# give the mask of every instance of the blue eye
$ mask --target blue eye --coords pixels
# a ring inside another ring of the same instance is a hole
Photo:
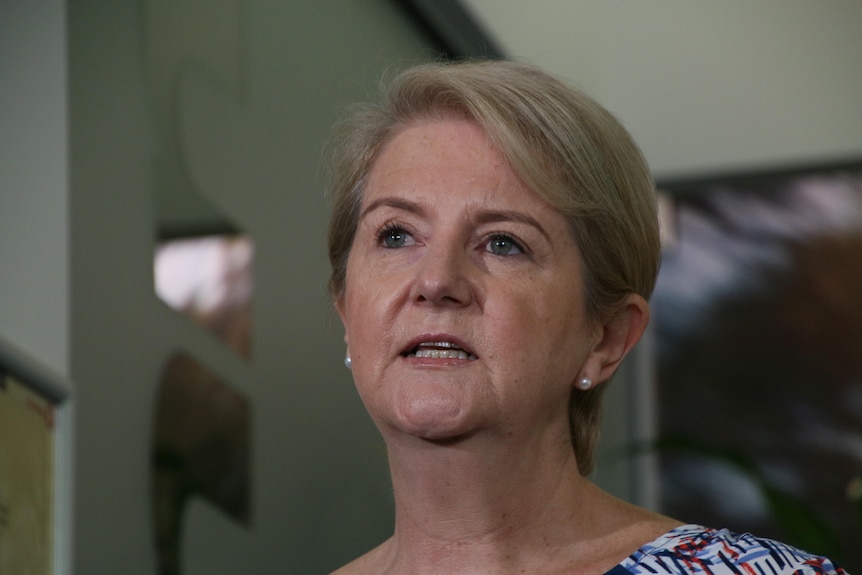
[[[511,237],[504,234],[496,234],[491,237],[486,245],[487,251],[496,255],[506,256],[511,255],[516,255],[524,253],[524,251],[520,244]]]
[[[399,226],[386,226],[380,233],[378,237],[381,245],[388,249],[395,249],[413,244],[411,235],[403,228]]]

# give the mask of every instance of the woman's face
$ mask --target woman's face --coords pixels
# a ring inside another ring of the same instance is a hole
[[[484,432],[511,434],[517,430],[551,429],[568,437],[568,399],[573,382],[580,376],[591,376],[590,354],[601,333],[586,319],[580,255],[565,219],[522,183],[475,123],[455,119],[422,121],[402,130],[384,147],[369,175],[347,270],[345,293],[336,303],[343,322],[357,388],[371,416],[384,435],[401,432],[429,439],[451,439]]]

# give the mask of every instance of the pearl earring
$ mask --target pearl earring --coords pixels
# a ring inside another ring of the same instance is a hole
[[[584,391],[588,390],[592,387],[593,383],[591,379],[584,377],[579,380],[577,384],[580,389]]]
[[[349,370],[352,369],[352,361],[350,356],[348,351],[348,353],[345,357],[344,362],[345,367]]]

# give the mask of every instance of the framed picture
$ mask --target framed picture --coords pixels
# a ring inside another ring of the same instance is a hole
[[[663,511],[682,520],[770,536],[834,558],[850,572],[862,570],[862,192],[862,159],[855,161],[666,182],[659,185],[665,232],[662,269],[653,299],[657,361],[657,403],[660,498]]]
[[[0,340],[0,573],[28,573],[46,575],[62,572],[68,550],[61,534],[69,532],[64,528],[68,519],[68,485],[69,471],[67,442],[70,422],[64,408],[71,387],[62,379],[4,340]]]

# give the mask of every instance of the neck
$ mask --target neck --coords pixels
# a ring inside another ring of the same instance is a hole
[[[521,449],[511,442],[478,434],[469,438],[444,444],[430,442],[413,437],[400,437],[388,442],[397,513],[395,534],[388,544],[391,571],[464,573],[487,572],[499,573],[516,572],[529,566],[532,554],[547,556],[550,549],[569,549],[589,537],[587,525],[594,525],[588,494],[596,489],[579,474],[572,448],[566,440],[521,442]]]

